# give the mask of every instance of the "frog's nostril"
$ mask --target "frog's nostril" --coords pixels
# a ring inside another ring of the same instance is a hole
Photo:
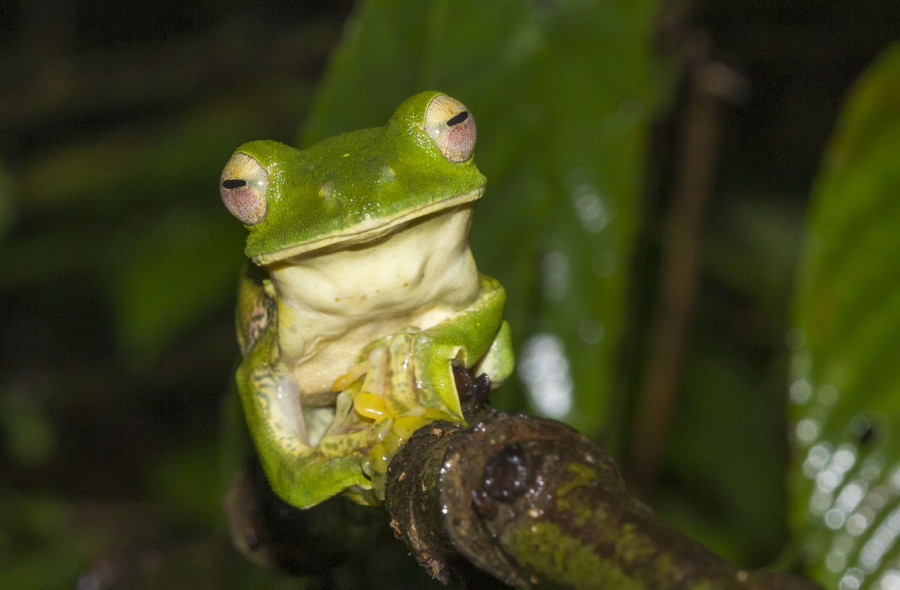
[[[247,184],[245,180],[241,179],[227,179],[222,182],[222,186],[227,189],[232,190],[241,187],[245,186]]]

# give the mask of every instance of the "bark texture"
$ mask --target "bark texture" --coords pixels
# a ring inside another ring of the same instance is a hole
[[[461,579],[470,586],[485,587],[486,582],[473,569],[484,572],[515,588],[613,588],[621,590],[667,589],[680,590],[812,590],[820,587],[813,582],[787,574],[764,571],[749,572],[730,564],[668,525],[626,490],[614,464],[604,452],[583,435],[561,423],[528,415],[497,413],[468,428],[438,422],[418,431],[392,461],[388,473],[387,503],[393,530],[408,543],[419,563],[442,581]]]

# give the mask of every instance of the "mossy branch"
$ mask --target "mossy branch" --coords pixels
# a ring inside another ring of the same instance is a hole
[[[730,564],[668,525],[626,490],[614,464],[602,450],[578,432],[558,422],[527,415],[499,413],[466,428],[447,423],[435,423],[418,431],[391,462],[387,479],[387,505],[395,534],[406,541],[418,561],[440,580],[473,580],[473,566],[515,588],[574,588],[748,590],[802,590],[820,588],[816,583],[786,574],[763,571],[749,572]]]

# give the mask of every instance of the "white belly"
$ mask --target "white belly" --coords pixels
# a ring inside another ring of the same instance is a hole
[[[269,267],[277,290],[280,357],[297,377],[304,405],[323,405],[333,402],[332,382],[354,365],[360,350],[374,340],[409,327],[427,329],[467,306],[477,298],[479,286],[477,269],[468,246],[468,232],[473,205],[467,204],[414,222],[373,243],[309,253]]]

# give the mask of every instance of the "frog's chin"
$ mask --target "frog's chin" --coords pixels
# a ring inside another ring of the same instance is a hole
[[[266,266],[299,256],[320,250],[372,242],[381,239],[415,220],[477,200],[483,195],[483,186],[471,191],[434,202],[407,211],[393,218],[372,218],[333,234],[272,252],[263,253],[252,258],[253,262],[261,266]]]

